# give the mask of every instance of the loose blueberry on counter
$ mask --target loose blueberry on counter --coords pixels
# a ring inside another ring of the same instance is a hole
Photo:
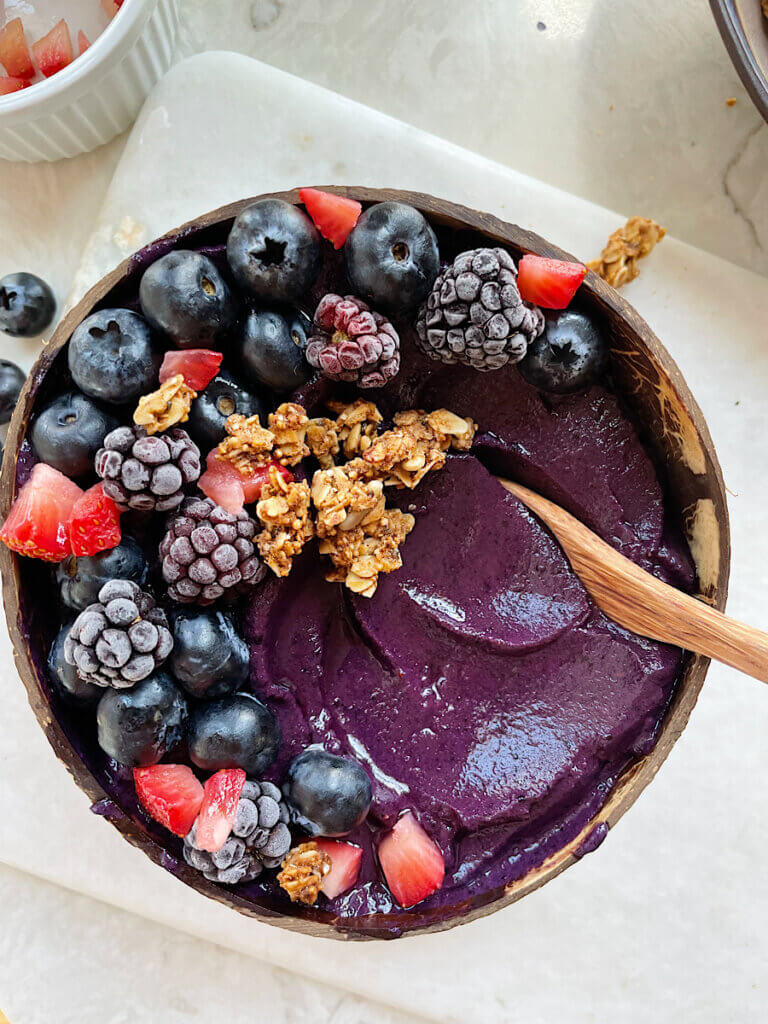
[[[14,363],[0,358],[0,425],[8,423],[12,416],[26,377],[25,373]]]
[[[530,344],[525,358],[519,364],[520,372],[529,383],[542,391],[557,394],[565,394],[584,389],[596,381],[606,369],[608,358],[608,347],[602,334],[591,318],[582,313],[567,310],[554,313],[545,312],[545,325],[543,333]]]
[[[400,312],[414,309],[426,298],[439,271],[439,256],[437,240],[433,230],[421,213],[412,206],[396,202],[384,202],[372,206],[365,210],[348,237],[344,249],[347,273],[354,293],[369,299],[375,309]]]
[[[77,557],[69,555],[56,568],[57,581],[62,602],[68,607],[80,611],[97,602],[99,591],[111,579],[128,579],[143,587],[148,577],[148,564],[142,549],[132,537],[124,536],[116,547],[93,556]]]
[[[208,347],[230,329],[237,315],[236,301],[224,279],[212,261],[201,253],[183,250],[175,250],[156,260],[144,273],[140,282],[139,297],[142,311],[150,326],[168,335],[179,348]]]
[[[104,692],[103,688],[81,679],[75,667],[67,663],[64,657],[64,643],[69,631],[70,623],[61,628],[50,649],[48,659],[49,676],[54,687],[69,702],[83,706],[95,704]]]
[[[46,329],[52,321],[55,311],[55,298],[49,286],[37,276],[27,273],[14,273],[0,279],[0,330],[14,337],[34,337]]]
[[[343,836],[362,823],[368,812],[372,798],[372,789],[369,776],[357,761],[329,753],[319,747],[309,747],[296,757],[289,766],[283,791],[291,810],[292,821],[313,836]]]
[[[171,626],[174,639],[174,647],[169,663],[170,669],[177,681],[187,693],[194,697],[211,699],[228,695],[246,683],[249,675],[249,649],[245,641],[238,633],[231,619],[221,611],[203,610],[178,611],[172,618]]]
[[[295,302],[310,288],[318,274],[320,263],[320,239],[316,228],[303,211],[284,201],[276,199],[265,199],[255,203],[241,212],[235,220],[227,241],[227,258],[234,277],[242,289],[257,299],[281,303]]]
[[[194,764],[207,771],[238,767],[244,769],[248,775],[257,776],[271,765],[277,756],[281,740],[281,732],[276,716],[259,700],[250,694],[238,693],[197,708],[191,715],[188,732],[188,741],[190,757]]]
[[[104,309],[90,315],[76,328],[70,340],[68,354],[69,368],[76,385],[90,397],[113,404],[124,404],[155,389],[157,366],[153,351],[149,326],[141,316],[127,309]]]
[[[118,426],[118,419],[104,411],[88,397],[78,392],[68,392],[55,399],[36,417],[31,430],[31,440],[38,458],[70,477],[80,477],[93,472],[94,457],[105,435]]]
[[[254,383],[263,385],[275,391],[290,391],[305,383],[312,375],[312,369],[305,360],[306,345],[311,323],[304,314],[297,313],[287,318],[276,310],[256,310],[249,312],[243,325],[238,351],[244,374]]]
[[[261,399],[244,388],[227,373],[221,373],[215,377],[202,393],[192,402],[189,419],[185,425],[190,435],[204,453],[218,445],[226,436],[225,422],[230,415],[239,414],[248,417],[258,414],[266,423],[267,407]]]
[[[98,743],[108,756],[129,767],[138,767],[157,763],[180,743],[184,735],[188,714],[186,697],[166,673],[159,671],[128,689],[106,689],[96,708]]]

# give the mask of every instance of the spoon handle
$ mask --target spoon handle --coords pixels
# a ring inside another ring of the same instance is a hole
[[[544,521],[558,540],[587,591],[603,612],[624,628],[652,639],[673,644],[729,665],[757,679],[768,682],[768,633],[734,620],[699,600],[661,581],[618,552],[565,510],[527,488],[499,477],[499,482]]]

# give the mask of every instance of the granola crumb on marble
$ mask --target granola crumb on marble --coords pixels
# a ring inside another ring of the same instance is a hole
[[[639,273],[638,261],[649,254],[666,233],[664,229],[651,219],[636,216],[629,219],[626,224],[611,234],[599,258],[588,263],[589,268],[614,287],[618,288],[636,278]]]
[[[310,490],[307,482],[288,482],[272,465],[269,470],[269,479],[262,488],[261,497],[256,506],[256,515],[265,528],[257,535],[256,541],[263,559],[277,576],[287,576],[291,570],[293,558],[301,551],[304,545],[314,534],[314,528],[310,513]]]
[[[179,374],[168,379],[155,391],[140,398],[133,417],[134,423],[138,426],[144,427],[149,435],[164,431],[177,424],[188,421],[192,400],[197,397],[197,393],[186,385],[183,375]]]

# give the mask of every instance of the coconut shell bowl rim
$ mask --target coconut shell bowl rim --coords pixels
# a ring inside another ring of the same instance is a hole
[[[720,610],[725,606],[730,565],[730,539],[725,490],[719,464],[704,418],[674,361],[646,323],[618,292],[590,272],[581,288],[580,301],[603,317],[611,343],[611,369],[622,393],[648,437],[662,475],[666,474],[667,495],[682,517],[697,568],[701,595]],[[687,653],[684,668],[651,752],[624,770],[602,807],[574,838],[521,878],[443,909],[400,911],[343,920],[322,909],[289,904],[283,912],[257,904],[232,890],[207,881],[195,870],[173,857],[173,874],[198,892],[256,919],[312,936],[340,939],[372,939],[443,930],[497,911],[540,887],[578,859],[613,827],[655,775],[685,727],[702,686],[710,661]],[[19,558],[0,545],[4,603],[17,668],[33,710],[54,751],[91,802],[116,799],[101,787],[57,720],[43,686],[45,657],[35,656],[23,613]],[[0,486],[0,514],[6,516],[16,490],[16,463],[38,392],[55,356],[65,347],[74,328],[130,274],[135,274],[142,253],[129,257],[104,277],[64,316],[27,379],[10,425]],[[433,223],[483,235],[486,244],[507,246],[516,258],[529,252],[561,259],[574,258],[535,234],[490,215],[421,193],[360,187],[317,186],[327,191],[352,197],[366,204],[395,199],[418,207]],[[243,199],[202,215],[150,244],[161,253],[179,244],[195,245],[195,234],[217,226],[222,230],[248,204],[265,197],[299,203],[298,189]],[[127,810],[110,818],[111,824],[158,865],[169,867],[170,857],[146,825]]]

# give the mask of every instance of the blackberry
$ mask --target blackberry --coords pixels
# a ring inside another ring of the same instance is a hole
[[[463,363],[479,370],[494,370],[523,359],[529,346],[542,332],[545,318],[539,309],[524,302],[517,287],[517,271],[511,256],[502,248],[481,248],[462,253],[437,278],[425,304],[420,309],[416,325],[419,346],[428,356],[446,363]]]
[[[398,334],[388,319],[368,307],[364,302],[352,296],[342,297],[335,294],[327,294],[322,298],[315,311],[312,334],[307,342],[306,360],[329,379],[356,383],[361,388],[381,387],[398,373],[400,366],[400,343]]]
[[[173,428],[165,433],[148,436],[142,428],[123,426],[112,431],[104,438],[103,445],[96,454],[95,469],[104,482],[104,491],[120,508],[147,511],[171,511],[180,505],[184,497],[184,487],[197,481],[201,473],[200,450],[182,428]]]
[[[257,523],[243,510],[236,515],[228,512],[209,499],[190,498],[184,501],[178,513],[169,518],[166,533],[160,545],[163,577],[169,585],[168,596],[177,602],[209,605],[228,594],[233,596],[256,585],[264,577],[266,570],[256,551],[254,540],[257,530]]]
[[[258,782],[249,780],[243,786],[231,834],[222,847],[213,854],[199,850],[196,845],[196,825],[192,828],[184,840],[183,854],[185,861],[211,881],[232,885],[253,880],[261,874],[263,868],[277,868],[290,850],[291,834],[288,827],[288,810],[279,789],[270,782]]]
[[[64,644],[64,656],[67,664],[76,666],[81,679],[99,686],[126,689],[147,678],[167,659],[173,647],[173,640],[164,611],[156,605],[153,597],[130,580],[111,580],[100,589],[98,603],[90,605],[74,620]]]

